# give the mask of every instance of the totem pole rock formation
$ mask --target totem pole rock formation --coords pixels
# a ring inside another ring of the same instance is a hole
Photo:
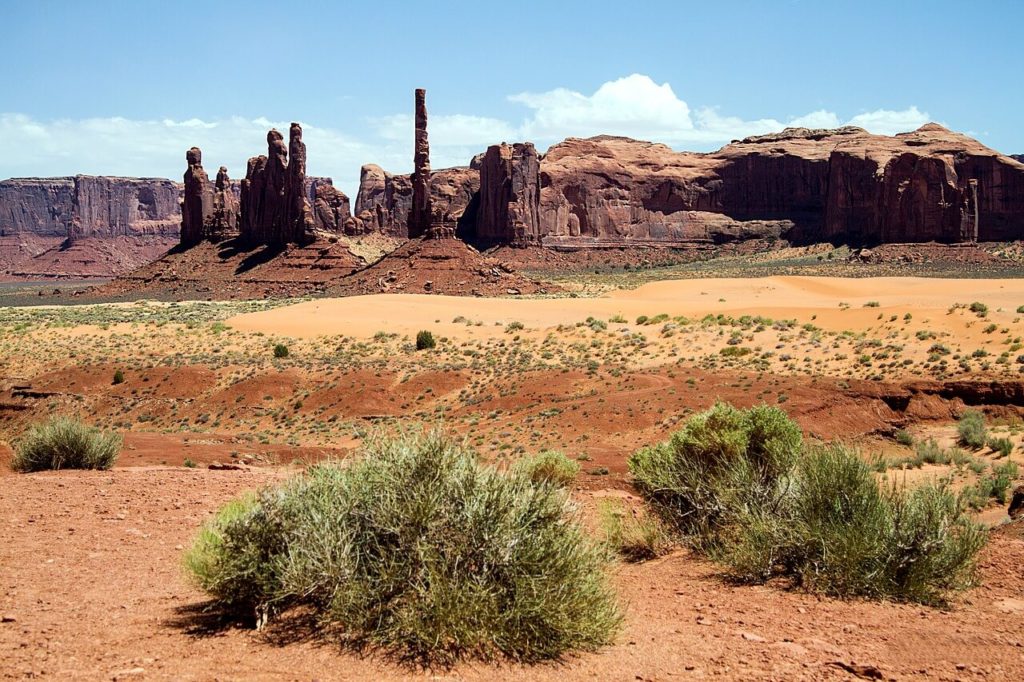
[[[241,216],[240,231],[242,239],[249,244],[282,246],[287,243],[305,244],[313,240],[314,223],[306,181],[306,148],[302,140],[302,130],[300,124],[292,123],[287,148],[280,132],[273,128],[267,133],[268,154],[249,158],[246,177],[241,184]]]
[[[213,212],[212,223],[209,227],[207,236],[213,240],[221,240],[235,237],[239,235],[238,222],[238,201],[233,190],[226,166],[221,166],[216,177],[213,199]]]
[[[188,247],[197,244],[203,240],[206,233],[206,226],[213,220],[214,200],[208,177],[201,163],[202,157],[201,150],[197,147],[193,147],[186,152],[188,167],[184,175],[184,186],[180,242],[184,246]]]
[[[306,189],[306,147],[302,140],[302,129],[299,124],[293,122],[290,127],[289,144],[288,179],[286,185],[287,204],[284,241],[303,244],[312,241],[314,224]]]
[[[409,224],[408,237],[413,238],[424,236],[429,230],[433,214],[430,193],[430,173],[429,144],[427,130],[427,115],[424,89],[415,89],[415,114],[414,171],[412,178],[412,204],[409,216]]]
[[[532,143],[517,143],[513,145],[504,144],[489,146],[480,164],[480,200],[476,224],[476,238],[483,244],[508,244],[519,247],[540,243],[541,232],[540,213],[540,157]]]

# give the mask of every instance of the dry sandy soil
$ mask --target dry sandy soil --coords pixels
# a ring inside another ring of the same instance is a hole
[[[898,428],[951,447],[954,420],[968,405],[985,409],[994,432],[1014,442],[1011,460],[1020,463],[1024,408],[1022,280],[776,278],[658,282],[597,298],[487,299],[389,295],[281,302],[104,305],[69,308],[0,309],[0,439],[13,439],[27,424],[59,411],[125,434],[125,448],[115,471],[14,475],[5,467],[11,451],[0,448],[0,672],[5,678],[270,679],[492,678],[527,679],[842,679],[879,674],[886,678],[1019,679],[1024,675],[1024,539],[1019,526],[1001,526],[981,558],[981,585],[956,598],[948,609],[822,599],[774,585],[754,588],[729,585],[710,564],[681,551],[656,561],[616,569],[626,615],[625,629],[612,647],[538,667],[464,665],[452,671],[410,671],[379,659],[358,657],[311,639],[300,624],[262,634],[204,615],[202,595],[187,585],[179,567],[182,551],[205,518],[239,492],[266,485],[318,459],[350,456],[370,431],[418,421],[442,424],[465,437],[487,460],[506,462],[544,448],[561,449],[584,465],[572,495],[588,511],[609,495],[636,504],[624,461],[637,448],[668,436],[690,414],[721,398],[744,406],[766,401],[788,410],[811,438],[848,440],[895,463],[882,475],[911,484],[928,477],[951,476],[956,486],[970,485],[978,473],[963,466],[897,464],[914,453],[891,438]],[[438,348],[417,353],[411,341],[420,329],[433,330]],[[980,472],[1000,459],[984,448],[970,455]],[[993,502],[979,517],[999,524],[1006,510]],[[206,468],[213,462],[239,467],[225,472]],[[288,357],[274,358],[275,344],[288,346]],[[967,306],[984,302],[984,316]]]

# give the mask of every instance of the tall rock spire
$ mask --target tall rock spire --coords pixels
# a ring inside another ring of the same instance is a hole
[[[184,175],[184,185],[180,242],[185,247],[193,246],[203,240],[206,235],[207,226],[213,218],[213,195],[208,176],[202,166],[202,153],[198,147],[193,147],[185,153],[188,167]]]
[[[414,238],[424,236],[430,228],[432,212],[430,192],[430,171],[429,146],[427,130],[427,115],[424,89],[415,89],[415,123],[414,172],[412,177],[413,193],[413,201],[409,217],[409,237]]]

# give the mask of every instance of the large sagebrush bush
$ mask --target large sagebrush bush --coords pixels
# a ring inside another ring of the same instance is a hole
[[[620,614],[607,577],[608,552],[585,534],[565,491],[515,470],[505,473],[479,463],[468,449],[438,433],[407,433],[395,438],[376,440],[366,446],[360,459],[349,466],[323,465],[250,499],[228,505],[200,534],[184,561],[196,584],[222,602],[263,618],[301,603],[314,609],[320,623],[351,646],[379,648],[408,662],[446,665],[464,657],[491,658],[500,654],[523,662],[556,657],[568,650],[594,648],[609,641],[619,626]]]
[[[42,423],[31,426],[22,437],[14,443],[15,453],[11,465],[14,470],[24,472],[67,469],[110,469],[121,451],[122,439],[118,433],[104,432],[71,418],[58,416]]]
[[[896,599],[924,603],[941,603],[949,592],[972,584],[976,557],[986,540],[984,529],[968,516],[964,500],[942,484],[927,484],[911,490],[881,487],[867,464],[857,453],[840,446],[817,448],[803,454],[795,424],[782,412],[769,407],[740,410],[720,404],[694,417],[666,443],[638,453],[629,462],[639,490],[693,545],[726,564],[733,578],[747,582],[760,582],[782,576],[805,588],[830,595]]]
[[[725,403],[719,403],[710,409],[691,417],[682,429],[665,442],[639,451],[630,458],[629,467],[637,486],[669,523],[694,538],[714,541],[716,528],[731,522],[740,513],[777,504],[788,483],[787,477],[800,453],[802,441],[801,431],[781,409],[763,405],[743,411]]]

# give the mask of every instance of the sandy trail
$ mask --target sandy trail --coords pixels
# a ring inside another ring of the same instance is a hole
[[[286,307],[232,317],[228,323],[236,329],[302,338],[328,335],[371,336],[380,331],[411,335],[424,328],[461,337],[500,338],[507,323],[517,321],[532,329],[548,329],[561,324],[574,324],[591,316],[603,319],[619,315],[631,322],[641,315],[702,316],[707,314],[758,315],[775,318],[795,318],[802,322],[812,319],[817,326],[833,331],[868,328],[879,318],[910,313],[921,322],[927,320],[935,330],[961,332],[978,324],[974,315],[948,315],[949,306],[980,301],[989,306],[991,320],[1006,324],[1017,317],[1015,311],[1024,301],[1024,281],[1011,279],[845,278],[779,276],[754,279],[673,280],[649,283],[634,290],[618,291],[599,298],[523,299],[474,298],[431,295],[390,294],[314,300]],[[480,324],[453,323],[458,315]]]

